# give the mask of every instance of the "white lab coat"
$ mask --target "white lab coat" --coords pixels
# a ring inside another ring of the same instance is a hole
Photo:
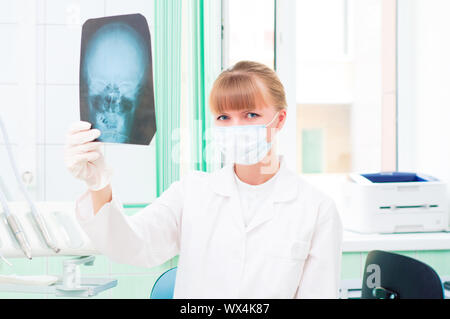
[[[333,201],[286,167],[285,162],[281,156],[280,171],[268,204],[263,210],[256,213],[249,225],[245,227],[234,177],[233,165],[228,165],[212,173],[193,171],[173,184],[156,200],[133,216],[124,215],[122,205],[114,189],[111,202],[105,204],[94,217],[90,192],[84,193],[76,202],[76,213],[78,221],[97,249],[114,261],[138,266],[151,267],[158,266],[179,253],[174,298],[337,298],[340,276],[342,225]]]

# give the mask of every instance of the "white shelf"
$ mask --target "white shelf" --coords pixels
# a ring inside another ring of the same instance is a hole
[[[348,231],[344,231],[343,240],[343,252],[362,252],[374,250],[401,251],[432,250],[450,250],[450,232],[411,233],[383,234],[362,234]]]

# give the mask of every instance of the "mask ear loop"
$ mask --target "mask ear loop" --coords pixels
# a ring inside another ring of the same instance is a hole
[[[272,125],[272,123],[277,117],[280,111],[278,111],[270,122],[265,125],[266,129],[271,123]]]
[[[265,125],[266,130],[271,123],[272,125],[272,123],[277,117],[280,112],[281,111],[278,111],[270,122]],[[270,142],[271,144],[273,143],[271,142]]]

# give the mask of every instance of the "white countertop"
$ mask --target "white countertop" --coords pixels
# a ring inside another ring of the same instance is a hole
[[[450,250],[450,232],[409,233],[383,234],[362,234],[348,231],[344,231],[343,240],[343,252],[361,252],[379,249],[379,250],[398,251],[402,251],[431,250]]]

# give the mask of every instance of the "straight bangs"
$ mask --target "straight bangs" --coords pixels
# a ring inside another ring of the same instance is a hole
[[[211,112],[215,114],[220,114],[229,111],[251,110],[263,106],[267,106],[266,100],[263,91],[264,91],[261,85],[254,75],[239,72],[224,72],[215,82],[211,90],[209,101]]]

